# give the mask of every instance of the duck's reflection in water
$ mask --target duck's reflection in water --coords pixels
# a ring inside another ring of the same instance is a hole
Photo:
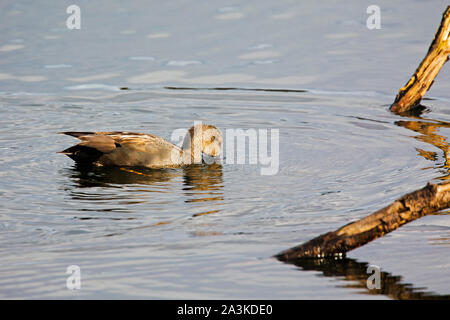
[[[362,289],[359,293],[371,295],[384,295],[390,298],[399,300],[432,299],[450,299],[450,295],[439,295],[429,292],[422,291],[424,288],[415,288],[413,285],[402,282],[402,277],[393,275],[387,272],[380,271],[380,289],[369,289],[367,284],[368,278],[374,274],[373,272],[368,272],[369,263],[359,262],[353,259],[345,258],[343,259],[304,259],[296,261],[294,265],[298,266],[301,270],[310,271],[320,271],[324,277],[332,277],[349,282],[342,287],[349,288]]]
[[[65,189],[69,192],[72,199],[77,200],[91,200],[97,205],[88,210],[84,207],[81,211],[112,211],[106,208],[110,206],[112,201],[120,201],[123,212],[134,212],[130,208],[126,208],[126,204],[133,205],[141,203],[151,205],[166,206],[174,206],[172,211],[196,211],[191,216],[193,217],[220,212],[219,208],[224,199],[223,194],[223,181],[222,164],[212,165],[193,165],[180,168],[156,169],[129,167],[117,167],[75,166],[70,169],[65,169],[65,175],[69,176],[72,182],[70,186],[65,185]],[[188,210],[181,208],[178,199],[180,189],[185,197],[183,202],[189,206]],[[172,219],[159,222],[153,225],[160,225],[171,223]],[[149,197],[149,193],[165,193],[162,195]],[[101,204],[105,204],[105,209],[100,208]]]
[[[72,169],[69,170],[69,176],[78,188],[103,187],[107,188],[120,187],[126,185],[150,185],[162,182],[168,182],[174,178],[182,175],[182,171],[175,169],[163,169],[155,170],[144,168],[112,167],[82,166],[75,165]]]
[[[184,185],[183,189],[187,197],[185,201],[187,203],[193,203],[210,202],[216,204],[220,204],[224,199],[222,190],[223,188],[223,181],[222,166],[218,164],[208,166],[200,165],[194,165],[184,168],[184,172],[183,179]],[[214,210],[209,210],[197,213],[192,216],[198,216],[220,212],[216,205]]]

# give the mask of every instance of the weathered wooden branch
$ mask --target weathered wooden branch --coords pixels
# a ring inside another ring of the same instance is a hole
[[[423,188],[403,196],[390,205],[362,219],[344,226],[335,231],[329,232],[300,245],[279,253],[275,257],[282,261],[294,261],[299,259],[312,258],[318,258],[342,256],[347,252],[361,246],[386,234],[393,231],[405,224],[427,215],[437,212],[446,208],[450,207],[450,182],[446,182],[439,184],[429,184]]]
[[[427,54],[407,84],[399,90],[394,102],[390,108],[391,111],[399,114],[407,112],[419,105],[422,98],[432,85],[435,78],[444,64],[449,59],[450,49],[450,6],[448,6],[444,14],[440,25],[430,46]]]

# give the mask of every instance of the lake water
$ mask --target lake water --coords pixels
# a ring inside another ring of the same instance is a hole
[[[430,112],[414,118],[395,116],[388,111],[398,89],[405,83],[427,51],[447,4],[443,1],[379,1],[382,29],[369,30],[366,25],[368,2],[350,1],[301,2],[295,1],[214,1],[202,2],[177,0],[166,3],[103,1],[76,1],[81,10],[81,30],[68,30],[66,9],[71,3],[4,1],[0,5],[0,228],[0,298],[21,299],[189,298],[194,299],[373,299],[433,297],[450,297],[450,220],[446,213],[425,217],[348,254],[343,261],[310,261],[296,267],[270,258],[274,254],[378,210],[404,194],[448,177],[447,138],[450,133],[450,66],[444,67],[424,102]],[[225,133],[228,129],[279,130],[279,164],[275,175],[261,175],[262,164],[230,164],[226,157],[221,165],[155,170],[139,168],[77,168],[71,160],[58,152],[77,142],[73,138],[56,134],[61,131],[122,130],[152,133],[170,139],[175,129],[188,128],[197,121],[214,124]],[[384,289],[370,292],[366,287],[368,264],[381,267]],[[68,290],[66,269],[73,264],[81,269],[81,290]],[[173,90],[167,86],[194,90]],[[231,90],[215,90],[211,88],[236,88]]]

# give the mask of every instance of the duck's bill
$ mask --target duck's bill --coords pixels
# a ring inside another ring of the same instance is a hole
[[[221,159],[220,156],[213,156],[203,153],[202,154],[202,164],[208,164],[208,165],[212,164],[216,164],[221,163]]]

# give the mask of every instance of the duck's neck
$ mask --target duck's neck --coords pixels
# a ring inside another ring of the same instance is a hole
[[[188,130],[184,139],[182,147],[183,151],[183,159],[185,163],[193,164],[197,164],[202,163],[202,128],[195,126]]]

